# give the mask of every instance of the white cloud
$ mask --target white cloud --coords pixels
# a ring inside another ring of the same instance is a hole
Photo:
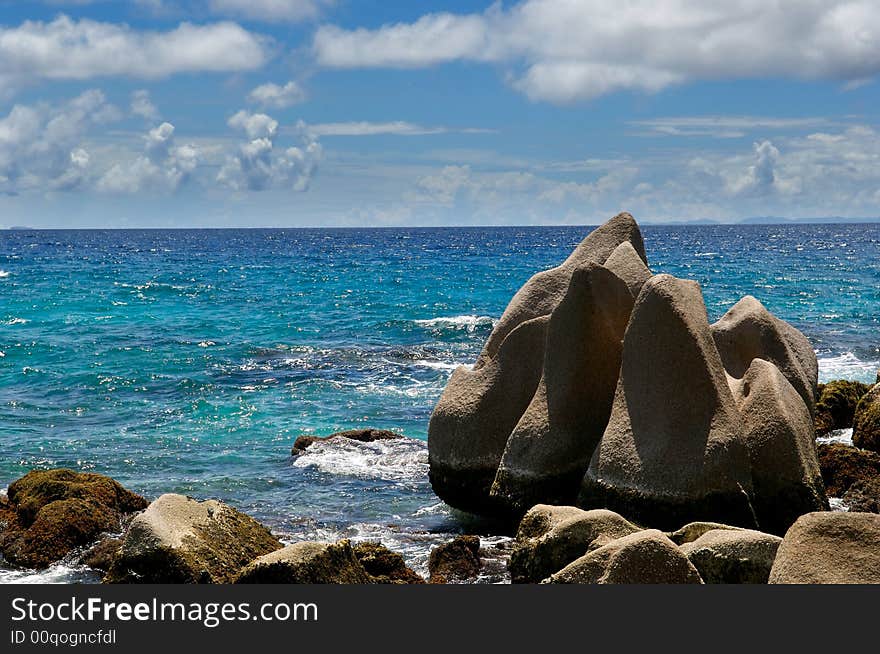
[[[294,81],[289,81],[283,86],[273,83],[268,83],[258,86],[251,91],[248,96],[248,101],[252,103],[266,108],[283,109],[303,102],[306,98],[305,91]]]
[[[238,150],[227,155],[224,163],[216,178],[217,183],[237,191],[261,191],[273,188],[289,188],[296,191],[304,191],[308,189],[322,155],[322,146],[302,122],[297,127],[301,145],[284,148],[276,147],[277,121],[264,114],[252,114],[243,110],[235,114],[228,122],[229,126],[244,131],[250,140],[239,145]]]
[[[35,79],[63,80],[67,79],[82,80],[103,76],[127,76],[149,79],[162,78],[176,73],[249,71],[260,67],[269,59],[270,47],[266,38],[250,33],[234,23],[226,22],[204,25],[184,23],[169,31],[137,31],[125,25],[86,20],[75,20],[62,15],[50,22],[27,21],[16,27],[0,27],[0,81],[7,87],[28,83]]]
[[[324,6],[330,4],[332,0],[210,0],[209,6],[214,12],[225,15],[231,15],[269,22],[295,22],[318,17]]]
[[[114,163],[97,181],[96,187],[100,192],[117,193],[137,193],[144,189],[153,189],[167,191],[174,191],[187,181],[195,170],[199,161],[199,153],[197,148],[191,144],[177,146],[174,141],[174,125],[165,122],[150,130],[144,138],[144,153],[130,161]]]
[[[386,135],[411,136],[430,135],[456,132],[461,133],[495,133],[495,130],[478,128],[454,128],[439,126],[424,126],[405,121],[377,122],[354,121],[350,122],[341,122],[312,124],[308,126],[310,131],[317,136],[363,136]]]
[[[141,117],[149,121],[157,121],[160,115],[158,110],[151,100],[149,91],[142,89],[133,92],[131,96],[131,102],[130,109],[133,114]]]
[[[312,47],[320,65],[342,68],[384,67],[413,68],[455,61],[491,62],[509,67],[512,85],[534,99],[568,103],[622,90],[654,92],[675,84],[704,79],[785,78],[809,79],[822,78],[857,83],[880,74],[880,8],[874,0],[848,0],[759,2],[755,0],[631,0],[623,4],[616,0],[524,0],[507,8],[497,3],[482,13],[459,15],[446,13],[428,14],[411,23],[390,24],[374,29],[347,30],[333,25],[322,26],[315,34]]]
[[[745,116],[699,116],[697,117],[663,117],[646,120],[632,121],[628,124],[647,130],[639,135],[659,136],[708,136],[716,138],[740,138],[751,132],[758,130],[799,130],[827,126],[833,124],[826,118],[817,117],[795,118],[784,118]]]
[[[43,104],[33,106],[15,105],[5,118],[0,118],[0,193],[15,194],[26,191],[71,190],[79,186],[86,180],[90,165],[90,154],[82,146],[85,135],[90,127],[120,119],[121,113],[107,102],[101,91],[90,90],[63,104],[54,106]]]

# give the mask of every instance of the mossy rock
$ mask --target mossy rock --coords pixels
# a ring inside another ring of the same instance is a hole
[[[862,397],[870,390],[869,385],[857,381],[835,380],[820,386],[819,398],[816,404],[815,421],[817,435],[821,436],[838,429],[844,429],[852,427],[857,405]]]
[[[356,557],[348,539],[335,543],[299,542],[259,557],[243,568],[235,580],[237,584],[366,584],[376,583],[366,571]]]
[[[853,443],[858,447],[880,453],[880,384],[877,384],[866,394],[860,400],[856,409],[853,428]]]
[[[464,581],[475,578],[481,569],[481,563],[479,555],[480,547],[480,540],[478,536],[470,535],[456,536],[452,541],[435,547],[430,553],[428,566],[430,575],[429,584],[444,584]]]
[[[875,479],[880,479],[880,454],[839,443],[831,443],[818,445],[818,459],[827,494],[831,496],[840,498],[844,496],[853,484],[860,481],[869,481]]]
[[[94,473],[78,473],[66,468],[42,471],[32,471],[9,486],[7,498],[0,509],[0,551],[7,560],[16,565],[40,569],[62,559],[73,550],[93,543],[102,532],[118,532],[122,527],[123,516],[147,507],[146,500],[126,489],[113,479]]]
[[[403,557],[399,554],[390,550],[381,544],[372,542],[357,543],[353,548],[355,556],[376,584],[422,584],[426,581],[406,565]]]
[[[843,497],[843,500],[849,511],[853,512],[874,513],[880,513],[880,476],[873,479],[858,481],[851,485]]]

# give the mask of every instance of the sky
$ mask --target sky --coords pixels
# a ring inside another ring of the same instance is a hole
[[[527,0],[500,2],[364,0],[0,0],[0,226],[75,228],[596,224],[625,209],[641,222],[734,221],[760,216],[802,219],[833,217],[860,219],[880,216],[880,4],[875,0]]]

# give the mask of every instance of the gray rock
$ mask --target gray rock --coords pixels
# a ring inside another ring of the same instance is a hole
[[[695,540],[681,546],[681,550],[699,572],[706,584],[762,584],[767,583],[781,540],[778,536],[750,530],[717,529],[708,531]]]
[[[621,343],[633,304],[632,295],[622,280],[603,266],[590,263],[575,270],[565,296],[551,315],[547,331],[543,376],[534,397],[510,435],[492,489],[492,496],[508,504],[511,513],[520,515],[536,503],[572,503],[576,500],[581,480],[608,421],[621,361]]]
[[[837,512],[818,512],[801,516],[786,534],[779,548],[770,576],[769,584],[880,584],[880,515],[869,513]]]
[[[726,370],[733,378],[742,379],[754,359],[759,358],[773,363],[782,373],[800,395],[812,416],[814,412],[817,391],[818,365],[814,349],[805,336],[795,328],[770,313],[758,300],[751,296],[745,296],[730,309],[722,318],[712,325],[712,334]]]
[[[637,297],[644,283],[651,277],[651,273],[646,264],[644,257],[640,255],[629,241],[623,241],[612,253],[605,262],[604,266],[614,273],[626,283],[634,298]]]
[[[545,316],[522,323],[508,334],[495,357],[479,368],[460,367],[454,371],[431,417],[428,430],[429,476],[434,492],[450,506],[476,513],[491,514],[507,510],[489,495],[508,437],[532,399],[542,374],[545,334],[549,317]]]
[[[374,582],[355,555],[349,541],[345,540],[336,543],[298,542],[257,558],[242,569],[234,582],[238,584],[272,583],[279,584],[369,584]]]
[[[477,363],[477,369],[494,358],[504,340],[510,332],[525,321],[541,316],[549,315],[563,298],[574,270],[580,266],[589,262],[603,264],[621,243],[629,241],[641,259],[647,264],[643,241],[638,225],[630,214],[622,212],[591,232],[560,266],[536,274],[515,294],[489,338]]]
[[[587,511],[569,506],[536,505],[527,512],[520,523],[511,554],[509,566],[513,583],[537,583],[555,573],[579,557],[612,541],[640,530],[641,529],[615,513],[602,509]]]
[[[637,300],[624,338],[621,372],[609,422],[584,478],[578,505],[588,508],[605,507],[643,523],[670,530],[685,522],[711,520],[754,528],[755,520],[750,503],[752,488],[749,454],[742,437],[741,420],[711,333],[698,283],[658,274],[645,283]]]
[[[761,530],[783,535],[800,515],[815,511],[829,510],[817,457],[813,421],[800,395],[773,363],[760,359],[754,359],[741,380],[733,384],[734,395],[743,419],[742,430],[749,453],[754,491],[753,505]]]
[[[209,500],[200,502],[182,495],[166,494],[161,496],[133,519],[124,536],[123,543],[105,578],[105,583],[229,583],[235,578],[242,567],[257,557],[279,549],[281,545],[264,526],[252,518],[219,501]]]
[[[577,559],[544,581],[544,583],[612,584],[702,584],[699,573],[684,554],[663,534],[655,529],[637,532],[613,541]]]

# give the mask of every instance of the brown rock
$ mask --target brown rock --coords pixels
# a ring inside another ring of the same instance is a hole
[[[725,530],[742,531],[743,528],[712,522],[692,522],[675,531],[666,535],[675,543],[680,546],[695,541],[707,532],[717,530]]]
[[[71,550],[93,543],[102,533],[120,531],[123,516],[146,507],[146,500],[126,489],[109,477],[93,473],[78,473],[64,468],[44,471],[32,471],[9,486],[7,499],[0,508],[0,521],[6,525],[0,532],[0,551],[9,562],[26,567],[44,568],[66,556]]]
[[[280,544],[263,525],[252,518],[223,503],[214,500],[198,501],[181,495],[165,494],[150,504],[146,510],[133,519],[124,536],[122,547],[105,578],[105,583],[229,583],[237,576],[241,568],[258,557],[281,548]]]
[[[656,530],[644,530],[620,538],[577,559],[547,579],[543,583],[594,584],[702,584],[699,573],[684,554],[663,534]]]
[[[492,489],[492,496],[506,503],[513,514],[519,515],[538,502],[557,504],[572,503],[576,500],[581,480],[608,421],[620,366],[622,339],[633,304],[633,298],[626,284],[616,275],[600,265],[590,263],[575,270],[566,294],[552,314],[548,325],[542,379],[533,399],[508,439]]]
[[[843,497],[853,484],[860,481],[869,481],[880,478],[880,454],[878,454],[839,443],[818,444],[818,458],[827,493],[834,497]]]
[[[406,565],[403,557],[399,554],[390,550],[379,543],[365,542],[356,544],[353,548],[355,556],[376,584],[424,584],[425,580]]]
[[[872,479],[859,481],[852,484],[843,496],[843,501],[849,511],[868,513],[876,513],[880,514],[880,477],[876,477]]]
[[[720,529],[708,531],[694,541],[681,545],[681,550],[698,571],[706,584],[766,584],[782,539],[773,535],[750,530],[738,530]]]
[[[361,442],[372,442],[380,440],[391,440],[404,438],[403,435],[387,430],[368,428],[363,429],[357,429],[339,432],[326,436],[301,435],[295,441],[291,451],[291,456],[296,456],[300,455],[312,444],[337,438],[345,438]]]
[[[120,538],[110,537],[101,540],[85,554],[82,559],[82,563],[91,568],[105,572],[110,568],[113,560],[118,554],[122,545],[122,541]]]
[[[480,541],[479,537],[471,535],[456,536],[452,541],[433,548],[429,556],[429,584],[442,584],[460,582],[475,578],[479,573],[481,568],[480,555]]]
[[[822,512],[803,515],[789,530],[779,548],[770,576],[769,584],[853,584],[880,583],[880,515],[869,513],[837,512]]]
[[[854,418],[859,401],[868,391],[870,387],[860,382],[844,380],[835,380],[821,386],[816,407],[815,424],[817,435],[823,436],[835,430],[853,427]]]
[[[586,511],[570,506],[536,505],[527,512],[520,523],[509,562],[512,583],[537,583],[555,573],[579,557],[612,541],[641,530],[617,514],[603,509]]]
[[[689,521],[712,520],[754,528],[755,521],[750,502],[752,493],[751,464],[741,430],[742,419],[734,403],[722,363],[710,332],[699,284],[660,274],[646,282],[636,302],[624,340],[621,373],[613,404],[610,420],[585,476],[578,504],[584,507],[605,507],[638,521],[670,530]]]
[[[299,542],[259,557],[246,566],[236,578],[235,583],[242,584],[271,583],[277,584],[369,584],[374,582],[356,557],[349,541],[343,540],[336,543]]]
[[[854,415],[852,440],[855,446],[875,452],[880,453],[880,382],[869,390],[859,401]]]

